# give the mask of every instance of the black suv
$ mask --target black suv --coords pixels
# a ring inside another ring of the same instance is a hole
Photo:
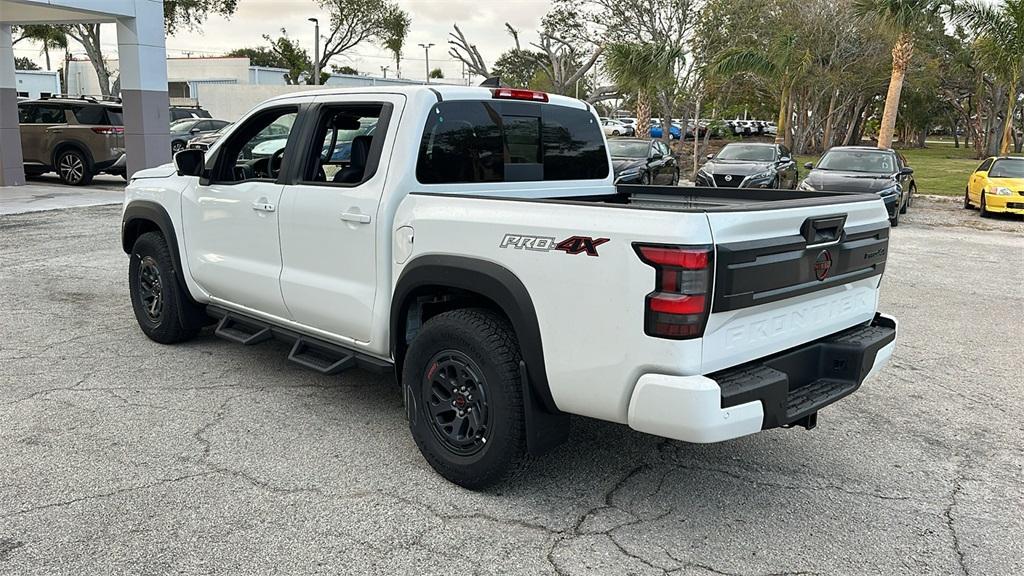
[[[71,185],[88,185],[96,173],[104,172],[126,176],[124,132],[120,101],[102,101],[87,97],[73,98],[45,98],[18,102],[20,130],[25,173],[30,176],[56,171],[62,182]]]

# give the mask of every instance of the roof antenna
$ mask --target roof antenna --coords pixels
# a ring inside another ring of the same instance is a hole
[[[502,87],[502,84],[499,76],[493,76],[487,78],[482,82],[478,85],[481,87],[497,88]]]

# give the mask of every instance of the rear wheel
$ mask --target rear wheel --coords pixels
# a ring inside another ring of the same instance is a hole
[[[412,436],[427,462],[442,476],[454,483],[467,488],[483,488],[513,476],[527,461],[524,407],[519,368],[521,358],[516,337],[509,323],[496,313],[482,309],[462,309],[441,314],[428,321],[413,340],[405,360],[402,377]]]
[[[180,294],[172,257],[163,236],[157,232],[149,232],[140,236],[133,246],[129,267],[129,286],[133,309],[139,326],[148,338],[160,343],[169,344],[189,340],[197,334],[200,329],[185,327],[181,320],[183,316],[180,306],[194,306],[186,295]]]
[[[75,149],[68,149],[61,152],[57,158],[57,170],[60,180],[65,184],[75,186],[81,186],[89,184],[93,180],[93,175],[89,168],[87,159],[83,153]]]

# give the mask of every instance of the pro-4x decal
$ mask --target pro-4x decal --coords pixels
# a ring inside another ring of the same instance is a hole
[[[585,253],[589,256],[599,256],[597,247],[609,241],[609,238],[597,238],[575,235],[558,242],[554,237],[513,234],[505,234],[499,245],[500,248],[509,248],[522,250],[541,251],[547,252],[555,250],[563,251],[568,254],[578,254]]]

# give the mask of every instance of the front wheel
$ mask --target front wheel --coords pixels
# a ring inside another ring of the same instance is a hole
[[[172,155],[184,150],[185,146],[184,142],[176,140],[172,142],[171,147]]]
[[[899,226],[901,210],[898,208],[894,211],[894,215],[889,219],[891,228],[892,227],[894,228]]]
[[[971,203],[969,195],[969,189],[965,187],[964,202],[964,209],[969,209],[967,210],[973,209],[973,205]]]
[[[672,180],[672,186],[678,186],[680,181],[680,172],[678,168],[674,171],[674,172]]]
[[[980,204],[980,208],[979,212],[981,217],[986,218],[991,217],[991,212],[987,208],[986,195],[984,190],[981,195]]]
[[[133,309],[140,328],[150,339],[163,344],[177,343],[191,339],[198,333],[199,329],[184,326],[180,306],[196,305],[179,292],[180,288],[175,276],[173,259],[163,236],[157,232],[148,232],[138,237],[132,249],[129,266],[129,287]]]
[[[453,483],[472,489],[487,487],[510,477],[523,468],[527,460],[525,418],[518,342],[511,326],[502,316],[486,309],[461,309],[440,314],[429,320],[421,329],[411,344],[403,366],[402,379],[412,435],[423,456],[435,471]]]

